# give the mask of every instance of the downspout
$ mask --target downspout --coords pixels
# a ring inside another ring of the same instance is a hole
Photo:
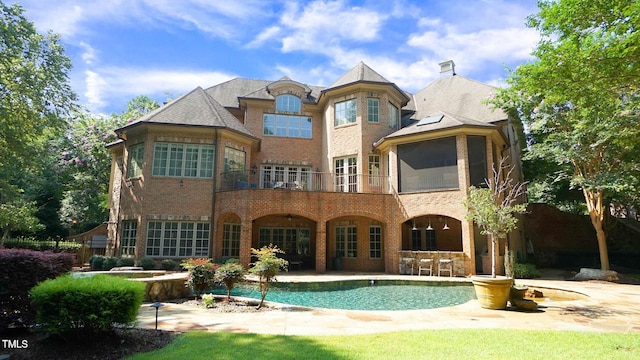
[[[216,225],[215,219],[216,199],[216,195],[217,191],[216,186],[218,176],[217,175],[217,159],[219,155],[219,138],[218,129],[214,127],[214,142],[215,140],[214,149],[213,177],[212,180],[212,195],[211,218],[211,223],[210,246],[210,257],[214,258],[213,257],[213,253],[215,241]]]

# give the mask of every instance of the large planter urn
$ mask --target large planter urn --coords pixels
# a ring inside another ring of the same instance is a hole
[[[510,290],[513,283],[513,279],[502,276],[498,276],[494,278],[490,276],[472,276],[472,283],[473,283],[477,298],[482,308],[491,309],[506,309],[510,294]]]

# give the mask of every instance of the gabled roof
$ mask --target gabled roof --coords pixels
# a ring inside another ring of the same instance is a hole
[[[143,124],[157,124],[190,126],[199,126],[217,128],[226,128],[253,138],[257,138],[235,117],[223,106],[214,99],[200,87],[197,88],[175,100],[159,108],[137,120],[115,131],[120,132],[126,129]]]
[[[457,75],[440,78],[436,80],[415,94],[412,99],[413,104],[408,104],[415,109],[415,113],[412,117],[412,119],[418,120],[428,116],[442,112],[446,112],[457,116],[488,123],[506,120],[508,115],[499,109],[494,109],[489,105],[484,102],[492,97],[496,89],[492,86],[488,85]]]

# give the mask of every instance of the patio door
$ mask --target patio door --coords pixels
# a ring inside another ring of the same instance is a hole
[[[358,192],[357,175],[357,157],[345,157],[343,158],[336,158],[334,161],[334,173],[335,178],[334,183],[336,192]]]

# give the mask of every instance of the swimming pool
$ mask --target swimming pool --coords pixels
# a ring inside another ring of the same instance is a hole
[[[472,284],[424,282],[420,281],[384,280],[346,280],[342,281],[305,283],[273,283],[267,295],[265,300],[274,302],[307,307],[352,310],[404,310],[427,309],[452,306],[464,303],[476,298]],[[245,297],[259,299],[260,295],[256,284],[243,284],[236,287],[232,292],[232,296]],[[212,292],[219,295],[226,294],[226,289],[216,288]]]

